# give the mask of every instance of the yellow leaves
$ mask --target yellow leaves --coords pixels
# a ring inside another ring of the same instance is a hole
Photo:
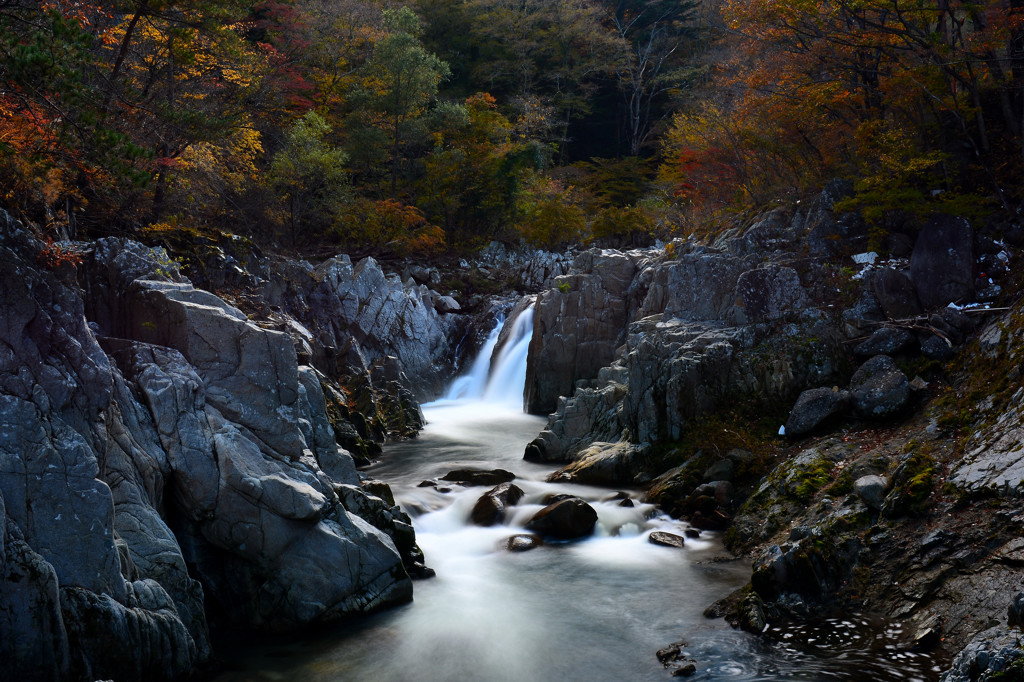
[[[185,206],[197,202],[216,204],[223,200],[225,193],[240,193],[251,183],[256,181],[260,174],[257,164],[263,152],[263,148],[259,132],[251,127],[240,127],[233,130],[223,143],[201,142],[192,144],[180,155],[175,166],[176,171],[171,177],[169,189],[173,196]]]

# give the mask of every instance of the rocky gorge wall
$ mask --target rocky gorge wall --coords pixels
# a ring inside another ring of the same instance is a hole
[[[529,364],[526,397],[528,412],[551,413],[548,426],[527,449],[527,459],[558,462],[576,461],[584,450],[589,465],[579,464],[563,472],[565,479],[625,485],[644,470],[644,452],[651,443],[679,439],[690,421],[739,396],[755,396],[764,402],[791,400],[804,388],[825,383],[838,374],[842,339],[828,307],[834,296],[835,271],[828,259],[833,243],[848,236],[849,226],[835,219],[830,208],[833,197],[826,192],[812,207],[791,217],[778,210],[738,235],[727,235],[711,246],[679,239],[663,248],[628,252],[589,252],[577,257],[574,269],[538,296]],[[781,244],[820,244],[817,251],[797,253]],[[626,443],[633,447],[607,448],[594,443]]]
[[[538,295],[526,399],[531,412],[550,413],[547,426],[526,449],[525,458],[564,464],[552,479],[610,486],[644,485],[650,502],[700,528],[726,530],[727,545],[753,559],[751,585],[706,612],[757,634],[785,621],[813,621],[819,613],[874,613],[899,625],[905,651],[953,658],[942,680],[1017,679],[1023,668],[1021,564],[1022,418],[1019,360],[1023,310],[1018,300],[1001,309],[988,307],[1012,280],[1021,228],[993,222],[976,229],[962,217],[934,216],[913,232],[889,235],[886,261],[867,251],[868,230],[856,217],[831,210],[845,188],[836,182],[808,207],[773,211],[706,244],[678,240],[661,248],[627,252],[595,251],[578,255],[573,268]],[[762,411],[784,425],[770,443],[737,418],[736,405],[747,405],[751,421]],[[740,431],[732,439],[709,436],[708,423],[719,431]],[[718,439],[743,444],[719,449]]]
[[[432,293],[385,276],[372,259],[353,265],[342,257],[316,268],[299,263],[287,279],[273,274],[287,265],[264,269],[265,306],[277,308],[261,325],[216,295],[192,286],[163,251],[125,240],[101,239],[82,251],[44,245],[0,211],[0,662],[11,679],[177,679],[202,666],[211,657],[209,626],[279,631],[346,618],[411,599],[410,575],[427,575],[408,517],[395,506],[386,485],[358,474],[352,455],[338,443],[353,434],[367,440],[388,435],[368,428],[348,389],[323,369],[390,388],[366,392],[369,410],[414,432],[420,422],[413,391],[427,393],[443,372],[450,322],[433,304]]]

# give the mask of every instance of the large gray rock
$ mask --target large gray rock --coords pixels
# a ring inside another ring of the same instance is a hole
[[[545,415],[555,410],[558,396],[570,394],[577,380],[594,378],[601,368],[613,360],[615,349],[624,339],[629,310],[627,293],[637,269],[636,262],[626,254],[607,251],[590,251],[577,258],[578,273],[557,278],[555,287],[538,294],[534,316],[534,330],[530,346],[525,395],[527,412]]]
[[[972,300],[974,293],[974,232],[966,219],[947,215],[940,215],[930,219],[919,235],[912,254],[910,264],[911,277],[919,299],[925,308],[944,306],[951,302],[962,303]]]
[[[980,633],[957,654],[950,667],[940,678],[940,682],[974,682],[1007,679],[1020,679],[1018,672],[1024,664],[1024,649],[1021,645],[1020,632],[1003,626],[995,626]]]
[[[864,502],[869,508],[879,512],[882,506],[888,486],[888,482],[886,478],[878,475],[869,475],[858,478],[854,483],[854,491]]]
[[[276,630],[339,619],[410,599],[412,589],[402,561],[417,551],[409,522],[385,504],[342,504],[337,492],[360,483],[351,456],[336,444],[326,413],[321,374],[299,365],[292,336],[253,325],[239,310],[182,279],[165,253],[128,242],[101,240],[81,270],[88,307],[66,271],[48,272],[35,266],[40,245],[3,214],[0,221],[0,544],[0,654],[5,672],[29,679],[169,679],[182,677],[211,655],[204,605],[216,604],[238,625]],[[86,309],[103,335],[102,348],[86,321]]]
[[[885,418],[898,414],[905,407],[910,396],[909,380],[890,357],[883,355],[878,355],[865,362],[851,377],[849,390],[852,397],[854,408],[860,416],[871,418]]]
[[[789,436],[797,436],[809,433],[831,420],[845,413],[850,406],[850,395],[848,391],[831,388],[823,387],[803,391],[792,408],[785,424],[785,433]]]

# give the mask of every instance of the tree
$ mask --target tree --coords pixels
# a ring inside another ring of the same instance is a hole
[[[479,18],[475,25],[481,56],[475,68],[475,82],[481,89],[503,93],[514,99],[522,110],[551,108],[550,133],[564,155],[569,139],[568,132],[571,121],[590,111],[590,98],[596,90],[598,79],[614,71],[613,59],[619,49],[616,38],[602,26],[603,13],[600,5],[590,0],[471,0]]]
[[[287,206],[286,211],[292,245],[298,244],[299,226],[309,229],[323,229],[331,224],[351,194],[345,164],[348,158],[342,149],[331,146],[326,139],[332,130],[325,120],[315,112],[309,112],[297,121],[289,132],[281,149],[274,155],[267,177],[269,185],[281,195]]]
[[[436,101],[439,84],[451,74],[447,64],[426,50],[420,42],[421,28],[416,15],[407,7],[383,10],[385,33],[375,44],[371,55],[362,69],[362,86],[352,98],[356,106],[355,117],[358,127],[363,127],[362,136],[357,129],[356,138],[366,146],[382,141],[390,178],[390,194],[396,196],[407,145],[425,137],[427,117]]]
[[[652,117],[655,104],[661,96],[680,84],[686,78],[677,69],[684,57],[684,46],[693,33],[692,22],[695,10],[699,3],[695,0],[612,0],[608,12],[608,21],[621,41],[616,72],[625,107],[626,130],[630,156],[637,156],[650,138]]]

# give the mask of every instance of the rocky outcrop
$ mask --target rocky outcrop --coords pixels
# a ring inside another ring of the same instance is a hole
[[[821,319],[813,316],[776,334],[770,326],[747,325],[738,327],[686,321],[654,314],[630,325],[626,342],[615,364],[601,370],[592,388],[582,384],[570,398],[562,398],[544,430],[527,448],[526,459],[556,462],[574,460],[594,441],[616,442],[627,433],[629,442],[640,444],[681,438],[690,421],[719,407],[731,397],[757,395],[776,400],[786,400],[797,390],[829,378],[836,369],[837,334]]]
[[[279,630],[340,619],[410,599],[411,585],[405,568],[419,558],[407,516],[365,490],[349,453],[337,444],[327,413],[323,386],[329,379],[300,361],[293,335],[253,324],[242,312],[212,294],[193,288],[163,252],[120,240],[99,240],[79,268],[84,299],[71,260],[53,271],[35,265],[41,246],[4,215],[0,225],[0,458],[0,648],[6,669],[29,679],[174,679],[201,665],[210,655],[207,619],[237,627]]]
[[[951,302],[961,304],[973,301],[975,272],[974,233],[967,219],[941,214],[931,219],[920,232],[910,260],[910,274],[919,299],[925,308],[944,306]]]
[[[419,401],[436,398],[453,372],[453,348],[449,347],[449,339],[457,339],[456,328],[460,323],[460,316],[452,314],[456,309],[425,285],[409,280],[404,284],[396,274],[387,275],[373,258],[365,258],[354,265],[347,255],[327,259],[316,267],[304,262],[274,260],[270,261],[270,277],[260,285],[259,293],[268,306],[277,307],[300,323],[299,334],[305,330],[313,364],[330,376],[355,371],[370,373],[380,383],[395,381],[408,388]]]
[[[630,309],[628,293],[637,269],[636,256],[609,251],[589,251],[577,258],[574,273],[555,278],[555,287],[538,294],[534,316],[534,331],[530,346],[525,398],[527,412],[543,415],[554,410],[557,398],[570,393],[577,380],[591,378],[614,358],[614,350],[622,342]]]
[[[956,656],[950,668],[940,677],[940,682],[987,682],[991,680],[1007,680],[1020,679],[1024,671],[1024,652],[1020,645],[1020,630],[1010,630],[1001,626],[996,626],[982,632]]]

